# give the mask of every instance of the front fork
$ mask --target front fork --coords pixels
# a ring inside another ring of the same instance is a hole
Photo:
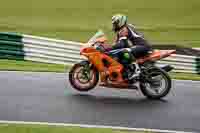
[[[83,61],[80,63],[83,67],[82,72],[82,74],[84,77],[85,78],[88,80],[90,80],[91,77],[90,77],[91,63],[90,65],[89,61]]]

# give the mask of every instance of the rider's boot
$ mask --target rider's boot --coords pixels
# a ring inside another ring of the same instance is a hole
[[[123,65],[125,65],[127,70],[126,69],[127,75],[127,77],[129,81],[131,81],[139,77],[140,71],[140,69],[138,63],[136,63],[136,59],[131,52],[131,51],[130,49],[126,49],[128,50],[123,53],[123,59],[127,62]]]
[[[128,75],[128,80],[133,80],[139,77],[140,73],[140,69],[138,64],[136,62],[129,65],[129,69],[128,72],[129,70]]]

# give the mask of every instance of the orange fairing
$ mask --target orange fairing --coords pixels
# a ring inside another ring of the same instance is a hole
[[[92,47],[86,47],[88,48],[83,48],[80,50],[80,54],[86,56],[89,54],[94,54],[94,52],[100,52],[98,51]]]
[[[123,66],[115,60],[110,57],[107,55],[98,51],[95,49],[91,47],[87,48],[85,48],[81,50],[81,55],[82,55],[86,56],[91,63],[97,68],[99,72],[103,73],[107,73],[105,74],[110,76],[109,77],[113,78],[113,80],[121,81],[123,80],[122,75]],[[108,62],[109,66],[107,67],[104,65],[103,60],[106,60]],[[113,77],[112,74],[114,73],[118,75],[117,77]],[[103,81],[105,77],[102,77],[102,79]]]
[[[137,60],[137,63],[141,64],[147,61],[153,61],[161,59],[167,57],[172,54],[176,52],[175,50],[161,50],[159,51],[155,51],[151,54],[145,57],[141,58]]]

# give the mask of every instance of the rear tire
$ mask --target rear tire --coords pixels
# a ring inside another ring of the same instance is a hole
[[[94,88],[97,84],[99,80],[99,74],[96,68],[93,67],[89,69],[90,73],[89,75],[92,77],[89,77],[88,81],[82,82],[79,75],[78,77],[76,74],[81,74],[81,69],[82,69],[88,65],[89,65],[89,62],[85,61],[74,65],[71,69],[69,73],[69,79],[71,86],[75,89],[79,91],[84,92],[88,91]],[[80,69],[78,73],[77,70],[79,69]],[[92,75],[91,73],[92,71]],[[90,79],[91,78],[93,79]]]
[[[147,88],[147,84],[151,84],[150,83],[144,82],[145,80],[141,82],[140,84],[140,88],[142,92],[147,98],[152,99],[160,99],[164,97],[170,92],[172,83],[170,76],[169,77],[168,73],[161,69],[156,67],[154,67],[148,70],[149,72],[149,76],[150,76],[157,73],[157,75],[158,73],[160,77],[161,75],[165,83],[165,87],[163,91],[161,93],[157,94],[153,94],[150,90],[156,89],[155,88],[149,89]]]

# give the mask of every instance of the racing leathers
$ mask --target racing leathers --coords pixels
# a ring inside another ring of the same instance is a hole
[[[134,73],[132,74],[129,73],[131,72],[127,72],[131,75],[128,75],[128,78],[131,79],[138,75],[139,74],[138,65],[139,64],[133,63],[135,60],[135,59],[146,55],[148,54],[148,52],[152,50],[152,48],[148,42],[144,39],[142,35],[137,32],[136,31],[133,25],[129,24],[124,26],[117,32],[116,40],[115,38],[115,44],[112,48],[113,50],[116,49],[125,49],[120,53],[119,54],[119,62],[123,64],[126,69],[129,70],[134,67]],[[133,67],[132,63],[133,64],[135,65]],[[137,71],[138,69],[138,73]],[[129,68],[130,67],[132,68]]]

